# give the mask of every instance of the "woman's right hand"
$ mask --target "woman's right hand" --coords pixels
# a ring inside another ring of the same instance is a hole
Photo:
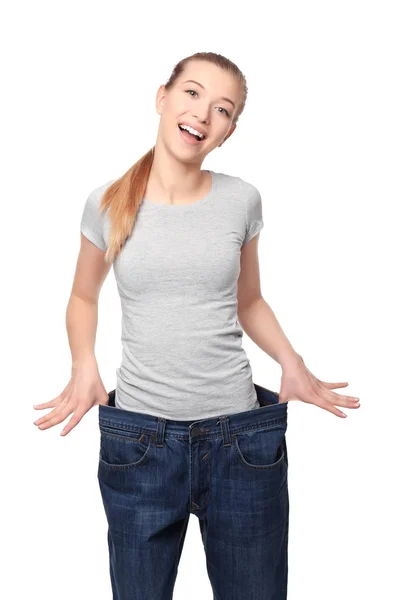
[[[53,408],[53,410],[33,422],[42,430],[47,429],[62,422],[72,413],[72,416],[62,431],[60,435],[65,436],[77,425],[85,414],[94,406],[100,404],[108,404],[108,394],[101,380],[96,359],[91,358],[72,368],[72,375],[70,381],[60,395],[51,401],[32,406],[37,410]]]

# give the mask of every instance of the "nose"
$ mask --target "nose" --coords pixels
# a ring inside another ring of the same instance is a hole
[[[202,112],[198,112],[198,115],[193,115],[193,118],[197,120],[199,120],[200,123],[209,124],[209,117],[208,110],[206,109]]]

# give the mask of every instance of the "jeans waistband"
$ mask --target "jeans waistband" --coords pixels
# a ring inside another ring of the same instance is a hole
[[[189,420],[184,421],[167,419],[153,415],[121,409],[115,406],[115,389],[109,392],[109,405],[99,405],[99,424],[129,431],[146,433],[159,439],[163,439],[165,435],[189,439],[195,437],[208,439],[221,436],[221,431],[224,438],[229,433],[233,434],[246,430],[270,426],[287,421],[287,402],[279,403],[279,394],[268,389],[258,384],[254,383],[255,388],[260,407],[252,410],[193,421]]]

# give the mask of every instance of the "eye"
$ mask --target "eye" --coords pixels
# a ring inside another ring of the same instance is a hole
[[[225,108],[221,109],[226,112],[224,113],[228,116],[226,117],[230,117],[230,115],[226,109]],[[219,108],[221,108],[220,106]]]
[[[217,108],[222,108],[223,111],[225,111],[225,113],[228,118],[230,117],[230,113],[224,108],[220,107]],[[198,94],[197,93],[195,90],[187,89],[189,90],[185,90],[185,92],[193,92],[194,94]],[[192,95],[191,93],[190,95]]]

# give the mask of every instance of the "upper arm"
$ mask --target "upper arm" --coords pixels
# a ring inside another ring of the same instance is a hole
[[[76,295],[86,300],[97,303],[101,288],[106,277],[110,270],[112,263],[106,263],[104,259],[105,252],[99,248],[81,233],[81,245],[77,261],[71,294]]]
[[[238,313],[243,309],[244,309],[261,296],[261,289],[259,267],[258,250],[259,232],[248,243],[242,246],[240,261],[240,272],[238,280],[237,292],[238,306]]]
[[[261,290],[259,270],[258,247],[259,234],[264,225],[263,219],[262,200],[259,190],[247,181],[244,190],[244,195],[246,210],[245,218],[246,220],[246,231],[241,248],[240,269],[240,274],[238,280],[238,312],[249,305],[261,296]]]
[[[256,234],[260,232],[264,225],[263,218],[263,211],[261,195],[258,189],[253,185],[246,181],[246,185],[244,189],[245,213],[246,230],[242,246],[247,245],[248,242],[253,239]]]
[[[107,234],[105,230],[106,224],[106,217],[105,213],[100,211],[100,206],[102,195],[104,191],[104,187],[100,187],[92,191],[87,198],[83,210],[81,218],[80,228],[85,237],[103,251],[107,251],[107,243],[106,238]]]
[[[112,263],[106,263],[104,259],[107,248],[107,231],[108,225],[106,213],[100,211],[100,202],[104,191],[109,183],[107,184],[97,188],[90,193],[86,199],[81,218],[80,228],[81,232],[81,245],[78,257],[72,289],[72,293],[90,301],[97,302],[101,287],[111,267]]]

